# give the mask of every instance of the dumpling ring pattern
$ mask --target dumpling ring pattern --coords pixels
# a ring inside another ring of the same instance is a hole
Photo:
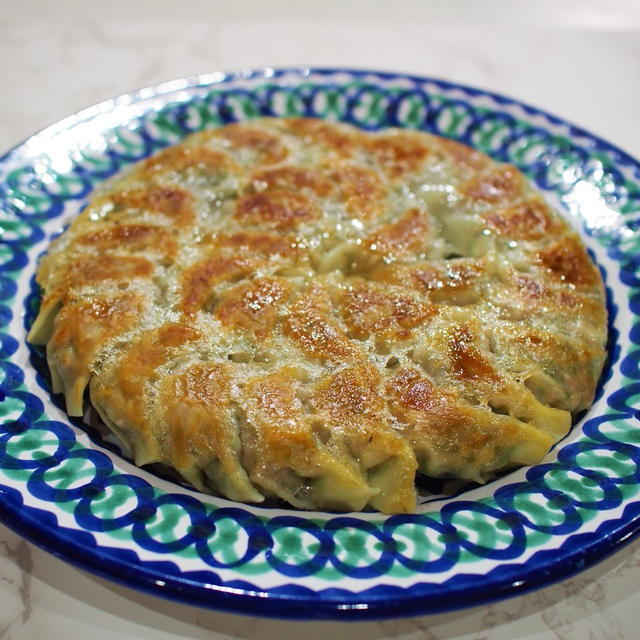
[[[83,122],[96,127],[109,152],[103,153],[89,138],[62,161],[43,155],[37,158],[11,153],[0,161],[3,240],[0,250],[1,280],[0,390],[2,394],[0,434],[0,511],[4,520],[39,543],[91,569],[149,588],[162,577],[164,593],[193,603],[285,615],[305,615],[313,608],[317,615],[395,615],[436,610],[484,600],[489,584],[493,597],[542,584],[550,575],[561,576],[602,554],[602,539],[621,541],[637,530],[640,514],[638,460],[640,452],[636,410],[639,395],[637,241],[634,222],[640,209],[638,164],[609,145],[554,118],[491,94],[428,80],[381,74],[282,71],[269,78],[258,72],[188,87],[189,100],[177,101],[169,88],[159,89],[163,108],[147,107],[120,128],[108,129],[99,121],[99,111],[85,114]],[[602,271],[608,293],[610,356],[594,407],[544,462],[459,497],[423,504],[418,513],[387,516],[367,513],[352,516],[323,513],[305,514],[238,505],[221,499],[205,497],[153,477],[122,460],[109,443],[91,441],[79,422],[69,421],[51,399],[40,349],[25,350],[25,337],[37,311],[39,294],[32,281],[36,258],[55,231],[61,215],[77,212],[94,186],[117,171],[196,130],[257,116],[324,116],[372,129],[389,126],[421,128],[465,142],[517,167],[581,220]],[[588,215],[580,195],[587,184],[614,215],[609,222]],[[622,310],[632,318],[623,334],[616,332]],[[269,596],[260,600],[250,595],[258,591]]]

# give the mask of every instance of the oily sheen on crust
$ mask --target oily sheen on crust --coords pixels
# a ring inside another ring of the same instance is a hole
[[[40,311],[28,339],[46,347],[53,391],[64,394],[69,415],[83,415],[87,388],[90,403],[140,465],[159,462],[172,468],[198,489],[239,501],[256,502],[275,497],[303,509],[414,511],[416,504],[415,473],[484,482],[507,468],[538,463],[571,426],[572,416],[590,406],[604,361],[607,323],[602,281],[578,237],[516,169],[453,141],[417,131],[395,130],[366,133],[348,125],[303,118],[255,120],[201,132],[137,164],[104,185],[40,261],[37,278],[43,292]]]

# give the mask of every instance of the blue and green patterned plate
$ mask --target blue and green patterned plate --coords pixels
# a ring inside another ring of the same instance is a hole
[[[573,574],[614,550],[640,531],[640,276],[640,163],[606,142],[538,109],[480,90],[429,79],[395,74],[339,70],[265,70],[200,76],[152,87],[90,108],[43,131],[0,159],[0,518],[25,537],[77,565],[124,584],[193,604],[269,616],[354,618],[409,615],[462,607],[521,592]],[[29,347],[24,339],[39,300],[33,279],[36,260],[51,238],[83,207],[93,187],[113,173],[196,130],[264,115],[305,115],[350,122],[367,129],[391,126],[423,129],[463,141],[523,170],[580,231],[601,269],[607,285],[610,320],[609,359],[595,404],[541,464],[508,474],[484,487],[469,488],[453,497],[425,500],[415,515],[303,513],[284,509],[253,507],[202,495],[131,464],[110,440],[84,423],[69,420],[50,390],[42,352]]]

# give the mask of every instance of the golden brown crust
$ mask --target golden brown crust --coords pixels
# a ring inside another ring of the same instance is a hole
[[[492,167],[488,170],[473,177],[460,185],[460,192],[470,200],[493,205],[509,202],[522,195],[523,175],[514,167],[507,165]]]
[[[401,131],[391,134],[382,134],[366,139],[367,146],[385,174],[392,179],[397,179],[408,173],[418,170],[425,161],[430,152],[429,147],[421,140],[411,133]]]
[[[282,278],[256,278],[248,282],[239,284],[224,291],[219,300],[212,311],[224,327],[230,330],[251,332],[256,339],[263,339],[272,335],[278,320],[278,311],[291,289],[288,281]]]
[[[147,188],[124,191],[111,197],[110,202],[113,206],[114,212],[133,210],[139,210],[160,214],[170,220],[172,224],[182,227],[193,223],[195,215],[192,208],[193,198],[189,193],[182,189],[166,186],[151,186]]]
[[[506,207],[491,209],[483,216],[489,228],[496,233],[518,240],[536,240],[551,232],[554,225],[547,206],[541,199],[536,198],[527,200]]]
[[[237,202],[235,215],[241,225],[260,227],[272,227],[279,230],[285,230],[296,227],[301,223],[318,218],[321,214],[320,210],[311,200],[300,194],[289,190],[272,190],[263,192],[255,193],[242,196]]]
[[[383,208],[384,200],[387,195],[387,189],[379,174],[371,168],[346,163],[341,165],[331,173],[331,177],[337,184],[339,192],[339,199],[343,202],[347,212],[359,219],[369,219],[379,216]]]
[[[577,236],[529,185],[515,167],[500,164],[457,142],[416,132],[391,130],[371,135],[345,125],[298,118],[240,123],[190,136],[180,145],[163,150],[105,185],[41,261],[37,275],[45,296],[29,339],[46,344],[54,391],[65,391],[69,413],[81,415],[84,388],[89,385],[91,403],[141,464],[157,461],[173,467],[197,488],[246,502],[278,497],[299,508],[404,512],[415,509],[414,472],[483,482],[504,469],[537,462],[570,427],[571,417],[591,403],[604,358],[606,315],[601,278]]]

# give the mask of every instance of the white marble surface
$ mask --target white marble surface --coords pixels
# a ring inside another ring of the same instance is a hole
[[[193,0],[144,2],[135,0],[47,2],[0,2],[0,48],[2,91],[0,102],[0,153],[55,120],[105,98],[177,77],[240,67],[315,65],[387,69],[445,78],[501,92],[545,109],[583,126],[640,158],[640,2],[621,0],[610,6],[594,0],[529,2],[456,0],[442,3],[410,0],[355,2],[328,0],[315,4],[280,0],[224,3]],[[459,612],[409,619],[351,624],[332,622],[286,622],[243,617],[177,605],[90,576],[31,545],[0,524],[0,640],[21,640],[59,635],[70,640],[93,638],[212,638],[265,639],[289,637],[323,638],[512,640],[634,639],[640,637],[638,625],[640,606],[640,539],[572,579],[508,601]]]

